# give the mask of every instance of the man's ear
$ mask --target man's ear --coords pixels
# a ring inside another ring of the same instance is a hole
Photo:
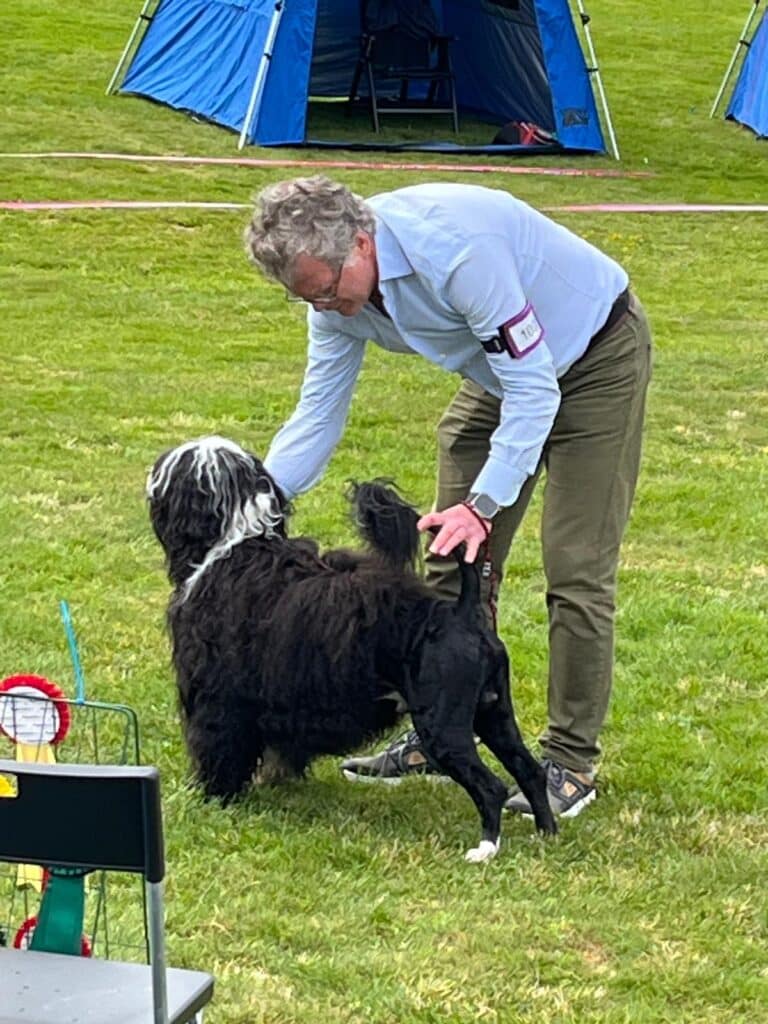
[[[373,237],[364,231],[357,231],[355,238],[355,250],[358,255],[364,257],[369,257],[375,251],[375,247]]]

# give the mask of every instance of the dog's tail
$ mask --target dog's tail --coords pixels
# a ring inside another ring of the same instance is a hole
[[[415,571],[420,552],[420,534],[416,525],[420,517],[418,511],[399,496],[391,480],[378,479],[361,483],[351,482],[348,494],[353,510],[358,531],[363,541],[370,547],[399,569],[407,567]],[[477,562],[468,564],[464,559],[465,548],[462,543],[452,553],[459,567],[461,585],[456,607],[459,615],[476,616],[481,605],[481,580]]]
[[[369,482],[357,483],[352,481],[348,494],[351,503],[358,532],[365,543],[397,568],[415,568],[420,552],[420,535],[416,525],[420,516],[416,509],[401,498],[390,480],[376,479]]]
[[[477,615],[481,605],[481,584],[480,573],[477,562],[471,563],[464,561],[464,545],[460,545],[452,553],[456,559],[459,568],[461,583],[461,587],[457,603],[457,612],[471,620]]]

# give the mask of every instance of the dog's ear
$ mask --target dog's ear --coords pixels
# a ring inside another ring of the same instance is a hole
[[[282,490],[268,472],[261,462],[254,456],[255,463],[265,479],[270,484],[279,509],[284,518],[290,517],[294,510],[293,505],[285,495]]]
[[[183,461],[175,465],[167,477],[163,477],[164,463],[170,452],[158,459],[150,476],[148,488],[148,502],[151,523],[156,536],[164,550],[172,577],[183,578],[192,566],[200,562],[210,548],[220,539],[223,527],[221,516],[211,500],[211,496],[202,483]]]
[[[171,536],[186,538],[188,542],[211,545],[219,539],[222,529],[222,520],[211,499],[211,494],[204,489],[191,473],[177,473],[168,488],[163,492],[149,497],[150,516],[154,530],[164,547]]]

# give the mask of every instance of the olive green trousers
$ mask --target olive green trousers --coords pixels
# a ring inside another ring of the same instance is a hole
[[[548,726],[541,739],[542,755],[573,771],[591,772],[600,752],[598,738],[607,712],[613,679],[615,597],[620,544],[629,516],[639,470],[646,393],[651,371],[651,334],[642,306],[633,294],[627,314],[560,378],[561,404],[535,474],[526,481],[515,503],[496,514],[487,549],[483,584],[489,615],[495,618],[495,606],[506,557],[540,475],[545,471],[541,539],[549,624]],[[466,379],[438,425],[438,473],[435,509],[442,510],[465,499],[489,452],[491,435],[499,423],[500,401]],[[456,597],[460,584],[455,560],[427,554],[427,580],[443,597]]]

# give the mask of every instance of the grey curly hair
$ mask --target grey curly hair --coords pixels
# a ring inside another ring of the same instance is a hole
[[[291,288],[296,258],[301,252],[325,263],[335,271],[340,270],[351,251],[357,233],[361,231],[375,236],[375,217],[363,199],[343,185],[322,175],[283,181],[267,187],[258,194],[254,213],[244,232],[245,249],[250,260],[266,275]]]

